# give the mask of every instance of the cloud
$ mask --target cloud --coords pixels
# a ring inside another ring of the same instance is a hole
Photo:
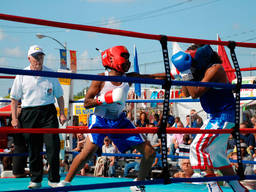
[[[5,36],[5,35],[2,29],[0,29],[0,40],[3,40]]]
[[[24,54],[22,50],[18,47],[14,47],[16,48],[6,48],[4,51],[6,55],[11,56],[19,57],[24,56]]]
[[[121,23],[122,22],[114,17],[110,17],[112,18],[104,19],[103,20],[102,25],[107,28],[112,28],[119,29],[121,24]]]

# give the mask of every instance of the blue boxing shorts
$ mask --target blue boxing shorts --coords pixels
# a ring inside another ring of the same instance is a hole
[[[227,157],[227,143],[229,134],[197,134],[190,146],[190,159],[191,165],[193,169],[199,169],[203,170],[207,168],[224,169],[222,168],[231,167],[230,162]],[[207,121],[200,129],[230,129],[234,127],[234,123],[235,119],[234,111],[227,111],[223,112],[214,114],[210,114],[210,118]]]
[[[145,142],[144,138],[143,138],[142,134],[103,134],[91,133],[87,135],[89,137],[91,142],[95,144],[99,147],[102,147],[104,139],[107,135],[110,138],[117,147],[120,152],[122,153],[130,149],[135,146]],[[94,114],[90,115],[89,120],[89,129],[113,129],[132,128],[136,128],[131,121],[127,119],[125,113],[122,113],[119,118],[114,120],[110,119],[106,119],[102,117],[94,115]]]

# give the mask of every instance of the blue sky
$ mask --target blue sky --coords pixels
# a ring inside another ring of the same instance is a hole
[[[0,13],[51,20],[55,21],[112,28],[152,34],[163,34],[173,36],[216,40],[217,33],[220,35],[221,39],[226,41],[231,40],[242,42],[256,42],[256,14],[255,10],[256,4],[256,0],[158,0],[53,0],[34,1],[30,0],[1,0]],[[78,73],[93,74],[97,74],[103,70],[99,57],[99,53],[94,48],[105,49],[117,45],[125,45],[132,54],[134,44],[136,44],[138,51],[139,66],[141,73],[149,73],[164,72],[160,42],[153,40],[148,40],[126,37],[108,35],[96,33],[49,27],[6,21],[0,20],[0,66],[21,69],[29,65],[27,58],[27,51],[30,45],[37,44],[43,48],[46,54],[45,61],[45,65],[55,70],[59,69],[59,51],[60,45],[48,38],[38,39],[35,34],[39,33],[53,37],[62,43],[66,43],[68,48],[77,51],[78,67]],[[246,67],[255,66],[256,58],[256,50],[248,48],[236,48],[238,60],[241,67]],[[8,95],[8,89],[12,84],[12,80],[1,80],[0,93],[0,97]],[[91,82],[83,80],[81,81],[75,80],[74,93],[81,91],[85,87]],[[245,72],[243,76],[256,75],[256,72]],[[180,46],[184,49],[190,45],[181,43]],[[170,42],[168,46],[171,55],[172,49],[172,45]],[[212,47],[216,50],[216,45]]]

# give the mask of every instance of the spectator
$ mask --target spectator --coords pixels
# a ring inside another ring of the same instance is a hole
[[[37,76],[17,75],[14,81],[10,94],[11,100],[12,124],[14,128],[58,128],[59,124],[57,116],[57,112],[54,104],[55,102],[55,98],[57,98],[57,102],[60,109],[60,114],[59,119],[61,124],[65,124],[66,118],[64,111],[64,106],[63,91],[57,78],[52,78]],[[43,167],[42,156],[40,153],[43,149],[43,143],[46,143],[46,149],[49,166],[48,185],[55,188],[60,179],[59,170],[60,162],[59,160],[60,144],[59,134],[30,134],[28,133],[24,134],[29,147],[29,160],[31,177],[31,181],[27,188],[33,189],[40,188],[43,174]],[[32,45],[28,51],[28,58],[30,65],[24,69],[26,70],[37,71],[51,71],[48,67],[43,66],[44,56],[45,55],[42,49],[36,45]],[[17,108],[20,98],[21,100],[21,113],[19,117],[18,116]]]
[[[228,139],[227,146],[227,154],[229,154],[234,151],[235,147],[235,141],[232,135],[233,134],[230,134]]]
[[[202,118],[198,115],[195,109],[192,109],[190,113],[191,121],[191,127],[194,128],[198,128],[202,127],[203,123],[203,122]]]
[[[128,119],[132,122],[134,122],[134,118],[131,111],[129,111],[126,113],[127,119]]]
[[[249,148],[249,149],[251,152],[252,155],[254,152],[255,142],[255,138],[253,134],[251,133],[243,133],[240,135],[240,139],[242,139],[246,144]],[[240,123],[240,129],[244,129],[249,127],[248,126],[247,122],[242,122],[244,123]]]
[[[148,133],[146,136],[146,138],[150,143],[155,150],[156,152],[160,152],[160,149],[161,141],[158,137],[158,134],[156,133]],[[149,127],[154,127],[154,124],[153,123],[149,123]]]
[[[77,140],[76,138],[77,143],[76,148],[73,149],[73,151],[75,151],[80,152],[82,149],[84,145],[86,138],[84,135],[85,134],[79,133],[76,134]]]
[[[170,146],[170,150],[169,154],[171,155],[175,155],[176,151],[177,148],[178,150],[179,144],[183,143],[183,135],[185,134],[172,134],[172,140]],[[181,121],[180,120],[177,124],[177,128],[184,128],[184,127]],[[172,160],[174,160],[177,158],[172,157]]]
[[[129,176],[129,172],[133,169],[135,172],[134,176],[135,175],[137,175],[138,170],[139,172],[141,157],[135,157],[134,160],[131,160],[125,164],[124,171],[124,177],[128,177]],[[140,153],[135,150],[137,149],[134,149],[132,153],[133,154],[140,155]]]
[[[250,120],[253,128],[255,127],[256,129],[256,114],[252,116]]]
[[[189,134],[184,134],[183,137],[183,143],[179,144],[177,152],[178,154],[178,156],[189,156],[190,145],[192,141],[192,139]]]
[[[186,121],[185,128],[190,128],[191,126],[191,124],[190,115],[187,115],[186,117]]]
[[[174,123],[174,127],[178,128],[177,127],[177,125],[180,121],[181,123],[180,117],[175,117]]]
[[[140,114],[139,118],[136,123],[136,126],[139,127],[148,127],[149,125],[149,121],[147,117],[147,114],[146,113],[142,111]]]
[[[173,175],[174,178],[187,178],[200,177],[202,176],[198,173],[195,173],[191,166],[190,161],[189,159],[179,159],[179,166],[181,170],[181,171],[178,172]]]
[[[160,125],[160,118],[158,114],[156,112],[154,115],[153,123],[155,127],[161,126]]]
[[[244,143],[241,143],[241,148],[242,160],[248,161],[252,161],[253,159],[253,157],[248,153],[246,149],[247,147],[248,146]],[[254,174],[253,168],[253,164],[243,164],[244,168],[244,174],[246,175],[250,175]],[[230,156],[231,159],[233,160],[237,160],[237,152],[232,152]],[[238,163],[236,162],[232,163],[231,164],[236,171],[238,168]]]
[[[117,151],[116,147],[112,145],[112,143],[108,137],[106,136],[104,140],[104,145],[102,147],[102,153],[109,153],[113,154],[118,152]],[[116,162],[116,157],[114,156],[107,156],[106,158],[108,162],[108,175],[109,177],[113,177],[115,176]]]

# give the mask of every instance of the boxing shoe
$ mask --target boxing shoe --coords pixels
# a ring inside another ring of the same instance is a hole
[[[28,186],[29,189],[37,189],[41,188],[41,182],[39,183],[34,182],[30,182]]]
[[[141,186],[131,186],[130,189],[131,192],[145,192],[145,186],[143,185]]]
[[[57,187],[61,187],[70,186],[71,185],[70,182],[68,182],[64,180],[60,181],[57,185]]]
[[[218,183],[216,182],[207,182],[207,184],[208,192],[223,192]]]
[[[143,185],[139,185],[141,186],[131,186],[130,189],[131,192],[145,192],[145,186]],[[136,179],[133,180],[136,181],[137,181],[137,177]]]
[[[249,192],[249,190],[238,181],[236,180],[231,180],[233,181],[228,181],[229,186],[233,189],[234,192]]]
[[[59,182],[54,182],[48,181],[48,185],[53,188],[58,187]]]

